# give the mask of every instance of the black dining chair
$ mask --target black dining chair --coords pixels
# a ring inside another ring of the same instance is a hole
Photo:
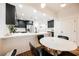
[[[60,56],[76,56],[76,55],[67,51],[62,51],[61,54],[57,55]],[[69,37],[61,35],[58,35],[58,38],[62,38],[68,40],[69,40]]]
[[[37,35],[38,41],[41,41],[39,40],[45,36],[43,35]]]
[[[30,43],[29,42],[30,48],[32,55],[36,56],[40,56],[40,54],[38,50]]]
[[[69,40],[69,37],[61,35],[58,35],[58,38],[62,38],[68,40]]]
[[[14,49],[11,55],[12,56],[16,56],[17,50],[18,49]]]
[[[44,35],[37,35],[38,41],[41,45],[40,40],[40,39],[44,37]]]
[[[7,52],[5,55],[6,56],[16,56],[17,50],[18,49],[12,49],[12,50]]]
[[[58,35],[58,38],[63,38],[61,39],[69,40],[69,37],[61,35]],[[61,51],[57,51],[60,52],[61,55],[62,51]]]
[[[52,55],[46,51],[42,48],[36,48],[30,43],[29,43],[31,51],[34,56],[54,56]]]
[[[57,56],[76,56],[76,55],[68,51],[62,51],[62,53]]]

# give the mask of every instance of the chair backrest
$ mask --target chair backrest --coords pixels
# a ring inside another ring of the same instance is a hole
[[[44,48],[39,47],[41,48],[36,48],[30,43],[29,42],[30,48],[31,50],[33,55],[36,56],[52,56],[52,55],[48,53],[48,52],[44,50]]]
[[[40,53],[37,48],[36,48],[30,43],[29,43],[31,51],[34,56],[40,56]]]
[[[38,43],[42,44],[40,42],[40,39],[44,37],[44,35],[37,35],[38,41]]]
[[[45,36],[43,35],[37,35],[38,39],[39,40]]]
[[[52,33],[52,37],[54,37],[54,32],[50,32]]]
[[[58,38],[62,38],[68,40],[69,40],[69,37],[60,35],[58,35]]]
[[[12,49],[11,51],[7,52],[5,56],[16,56],[17,50],[18,49]]]
[[[12,52],[11,56],[16,56],[17,49],[14,49],[13,54]]]

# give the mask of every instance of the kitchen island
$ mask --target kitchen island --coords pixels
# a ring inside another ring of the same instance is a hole
[[[14,33],[10,35],[1,37],[0,38],[2,41],[3,48],[3,52],[4,54],[7,53],[7,52],[12,50],[13,49],[17,49],[17,54],[24,53],[22,52],[29,51],[30,50],[29,43],[30,41],[35,47],[39,47],[40,45],[38,42],[37,35],[41,35],[48,36],[48,33],[46,32],[42,32],[38,33]]]

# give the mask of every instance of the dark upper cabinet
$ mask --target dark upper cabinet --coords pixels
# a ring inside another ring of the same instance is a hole
[[[33,21],[25,20],[17,19],[15,22],[15,26],[19,28],[26,28],[28,24],[29,25],[33,25]]]
[[[33,21],[28,21],[30,20],[26,21],[26,24],[29,25],[33,25]]]
[[[54,26],[54,20],[50,20],[49,22],[48,20],[48,28],[53,28]]]
[[[6,3],[6,23],[7,25],[12,24],[10,25],[15,25],[15,6],[10,4]]]
[[[16,20],[15,25],[15,27],[21,28],[25,28],[25,22],[22,20]]]

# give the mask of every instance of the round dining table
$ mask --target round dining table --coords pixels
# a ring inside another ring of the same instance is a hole
[[[41,44],[51,49],[53,49],[63,51],[71,51],[76,49],[77,47],[76,43],[69,40],[64,39],[55,37],[43,37],[45,38],[41,38],[40,41]]]

